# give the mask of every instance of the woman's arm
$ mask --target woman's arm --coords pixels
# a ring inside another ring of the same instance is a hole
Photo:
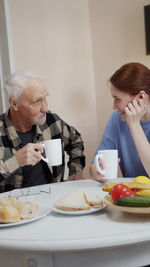
[[[95,157],[99,150],[105,150],[114,149],[118,149],[117,145],[116,147],[116,143],[115,138],[116,140],[118,135],[117,131],[118,131],[117,127],[119,119],[120,116],[118,111],[114,111],[109,119],[106,126],[101,140],[100,143],[97,148],[92,160],[89,171],[92,178],[98,181],[102,182],[106,182],[107,180],[106,178],[97,171],[95,163]],[[105,167],[103,164],[102,160],[99,159],[99,164],[101,168],[101,169],[105,169]]]
[[[126,120],[129,128],[138,153],[142,163],[145,169],[149,176],[150,176],[150,144],[146,137],[144,132],[140,123],[141,119],[144,115],[146,112],[146,105],[145,105],[143,100],[141,99],[137,100],[133,100],[133,102],[128,104],[129,105],[125,108],[126,116]]]

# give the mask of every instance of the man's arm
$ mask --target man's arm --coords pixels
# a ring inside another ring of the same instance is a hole
[[[10,148],[0,147],[0,158],[1,156],[0,163],[0,181],[1,181],[8,178],[17,171],[17,169],[21,167],[26,165],[30,165],[34,166],[36,164],[41,160],[41,156],[39,152],[37,151],[43,152],[43,149],[41,145],[39,144],[30,144],[32,143],[28,144],[24,147],[17,151],[14,151],[16,150]]]
[[[68,180],[73,180],[84,179],[83,175],[82,177],[83,169],[85,167],[85,163],[84,146],[83,141],[80,134],[74,127],[67,125],[66,124],[64,133],[66,133],[65,137],[64,135],[64,140],[67,140],[67,141],[64,148],[67,153],[69,156],[68,166],[69,170],[69,176]],[[67,136],[68,138],[66,139],[66,137]]]
[[[0,182],[4,180],[5,179],[9,178],[20,166],[14,155],[11,155],[13,156],[7,159],[1,159],[0,162]],[[0,150],[1,152],[1,147]]]

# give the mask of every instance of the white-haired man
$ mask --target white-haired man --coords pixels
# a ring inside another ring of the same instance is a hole
[[[39,75],[26,71],[17,71],[8,77],[6,81],[6,87],[8,94],[10,107],[8,111],[0,116],[0,192],[11,190],[15,188],[19,188],[55,182],[62,181],[64,177],[65,159],[64,153],[66,151],[69,156],[68,166],[69,168],[69,176],[68,180],[75,180],[83,178],[82,173],[85,163],[84,149],[83,142],[79,133],[76,129],[65,122],[57,115],[49,111],[46,98],[47,98],[48,94],[47,88]],[[41,160],[41,154],[43,151],[41,144],[43,140],[61,138],[62,148],[63,152],[62,157],[63,157],[61,166],[55,166],[51,170],[45,162]]]

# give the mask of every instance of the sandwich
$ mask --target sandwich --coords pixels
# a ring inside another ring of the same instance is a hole
[[[87,193],[87,199],[89,204],[92,208],[96,208],[103,207],[103,202],[99,196],[95,195],[88,195]]]
[[[89,210],[91,208],[88,202],[86,195],[83,191],[79,190],[68,194],[54,202],[54,207],[61,210],[74,211],[85,210]]]

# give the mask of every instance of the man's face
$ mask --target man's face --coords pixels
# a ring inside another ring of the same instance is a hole
[[[38,78],[34,78],[29,80],[27,88],[25,89],[23,93],[16,102],[16,105],[17,111],[20,116],[19,116],[27,125],[31,125],[36,124],[41,125],[45,122],[46,118],[46,114],[48,111],[48,107],[46,99],[47,95],[48,97],[48,92],[43,82]]]
[[[125,93],[119,90],[111,84],[110,87],[112,96],[114,100],[113,101],[113,107],[114,111],[116,108],[120,113],[122,121],[125,121],[126,119],[125,111],[125,107],[136,98],[136,96],[128,94],[129,93]]]

